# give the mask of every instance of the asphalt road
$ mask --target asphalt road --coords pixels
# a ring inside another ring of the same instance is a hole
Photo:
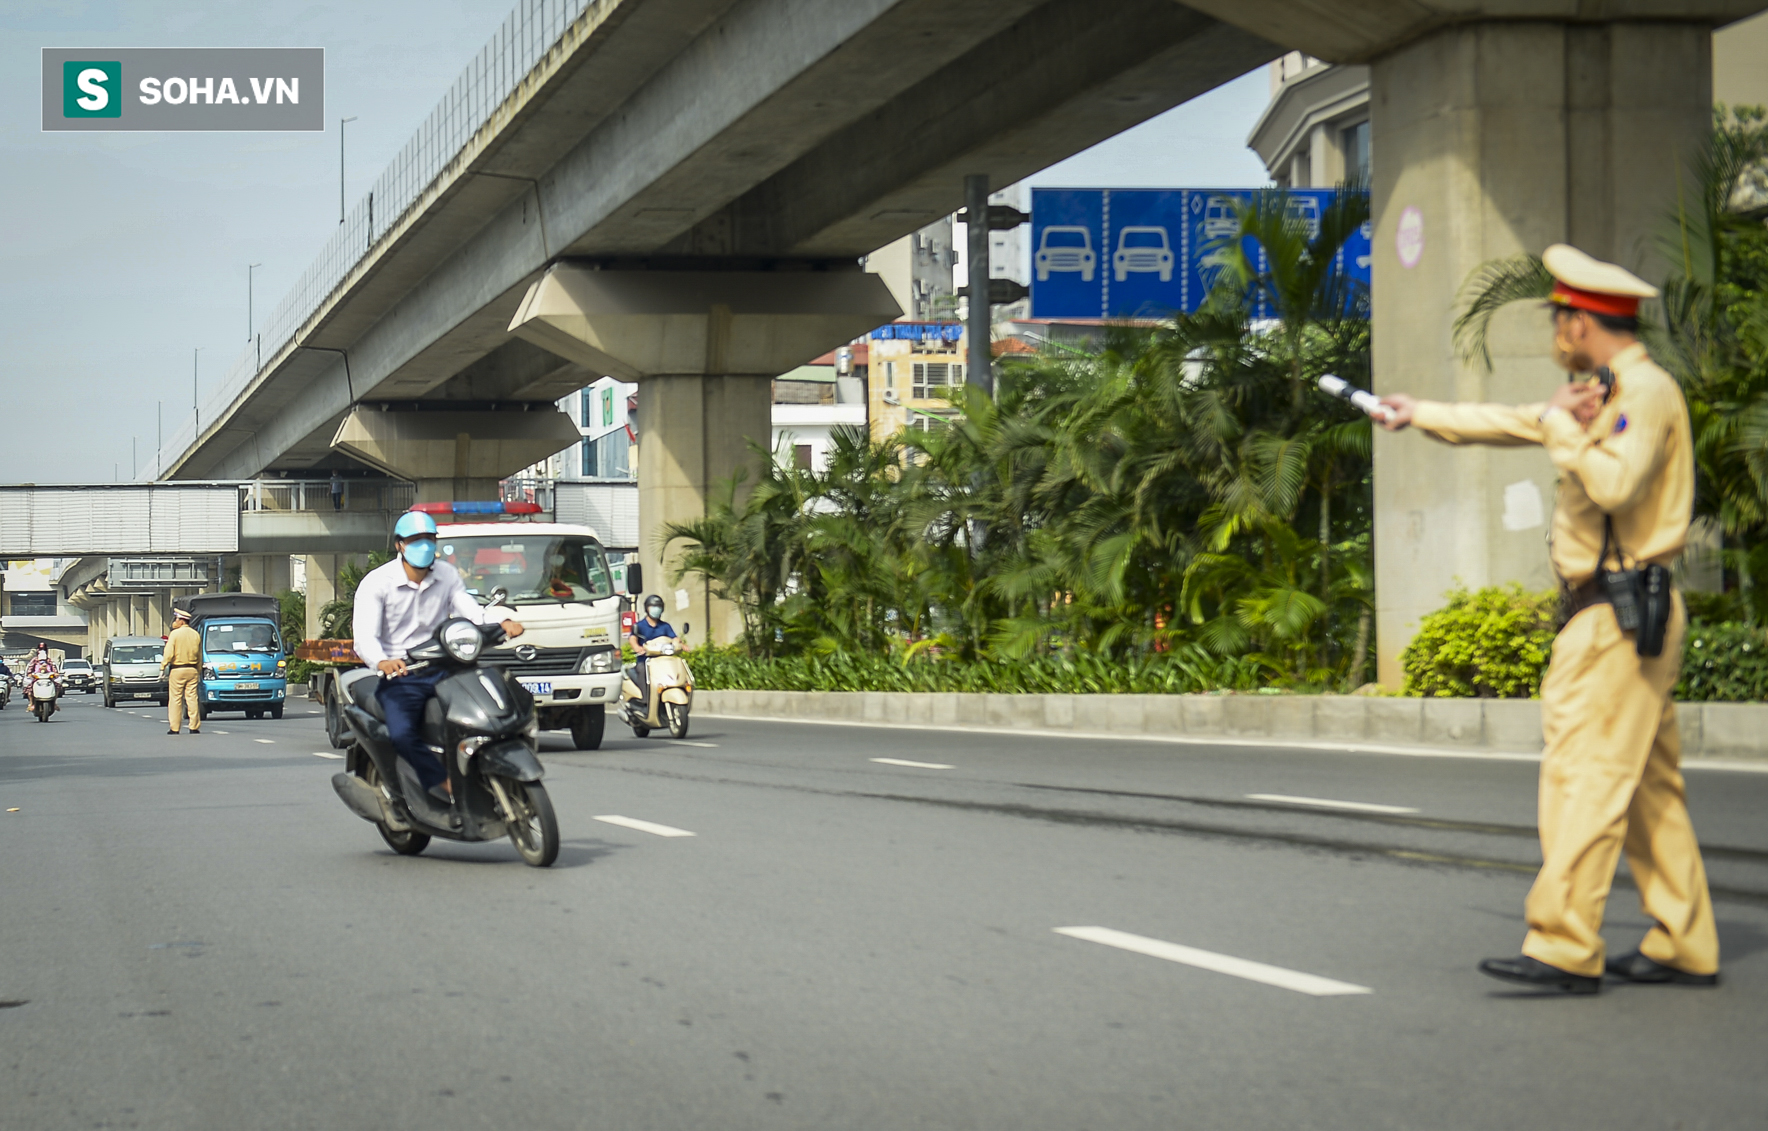
[[[1492,759],[1403,757],[701,719],[686,744],[612,728],[602,751],[578,754],[555,732],[542,751],[566,844],[553,870],[527,869],[510,846],[436,843],[420,858],[398,858],[333,795],[320,716],[301,701],[282,722],[215,715],[200,738],[166,736],[163,712],[76,698],[47,726],[12,705],[0,715],[0,933],[0,1129],[617,1129],[1768,1128],[1768,772],[1691,771],[1691,800],[1719,897],[1725,984],[1717,990],[1616,986],[1591,999],[1517,993],[1474,972],[1478,958],[1516,953],[1532,864],[1533,763]],[[1646,926],[1623,879],[1609,908],[1610,945],[1630,950]],[[609,816],[694,834],[670,837],[600,819]]]

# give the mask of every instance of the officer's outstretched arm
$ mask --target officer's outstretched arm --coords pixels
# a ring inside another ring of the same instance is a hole
[[[1544,405],[1509,406],[1500,404],[1456,403],[1418,401],[1414,409],[1413,426],[1442,441],[1452,444],[1479,444],[1495,446],[1523,446],[1543,442],[1543,433],[1539,417]]]

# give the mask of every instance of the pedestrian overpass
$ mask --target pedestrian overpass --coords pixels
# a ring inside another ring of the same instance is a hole
[[[389,548],[393,521],[416,501],[416,485],[392,479],[343,478],[336,486],[330,481],[277,478],[232,482],[0,486],[0,558],[76,558],[57,582],[61,600],[86,614],[84,628],[63,617],[5,617],[5,631],[75,643],[77,635],[94,652],[111,636],[163,634],[175,599],[232,584],[247,592],[275,594],[292,588],[291,556],[305,560],[309,636],[318,636],[318,611],[335,595],[338,570],[349,560]],[[551,481],[509,481],[503,489],[542,508],[536,517],[589,526],[609,549],[634,553],[638,545],[636,484]]]
[[[1486,396],[1485,379],[1456,362],[1447,319],[1468,272],[1486,259],[1563,240],[1643,268],[1639,238],[1675,200],[1678,161],[1709,122],[1711,27],[1755,13],[1765,0],[1642,0],[1596,7],[1576,0],[1117,0],[522,0],[193,416],[141,479],[237,480],[365,466],[416,483],[419,499],[488,498],[502,478],[579,439],[553,402],[609,371],[641,382],[640,508],[645,531],[699,515],[708,490],[748,460],[748,441],[768,439],[768,379],[895,316],[896,305],[858,258],[958,208],[967,174],[1010,184],[1292,50],[1371,66],[1376,384],[1438,396]],[[1495,502],[1510,479],[1551,476],[1534,455],[1424,452],[1385,435],[1376,439],[1380,651],[1385,665],[1454,576],[1481,585],[1542,559],[1538,537],[1505,529]],[[1511,349],[1518,364],[1545,365],[1533,344]],[[661,578],[656,545],[641,558]]]

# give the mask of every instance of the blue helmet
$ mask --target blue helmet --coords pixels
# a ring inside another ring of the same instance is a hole
[[[438,526],[429,514],[416,511],[407,511],[397,520],[393,531],[395,539],[402,540],[421,535],[438,535]]]

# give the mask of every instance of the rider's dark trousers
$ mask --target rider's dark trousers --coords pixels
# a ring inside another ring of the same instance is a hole
[[[446,771],[440,760],[426,748],[422,738],[422,721],[425,704],[435,694],[435,687],[445,673],[440,669],[406,674],[393,680],[382,675],[376,696],[385,715],[392,744],[400,757],[410,764],[423,786],[430,790],[446,781]]]

